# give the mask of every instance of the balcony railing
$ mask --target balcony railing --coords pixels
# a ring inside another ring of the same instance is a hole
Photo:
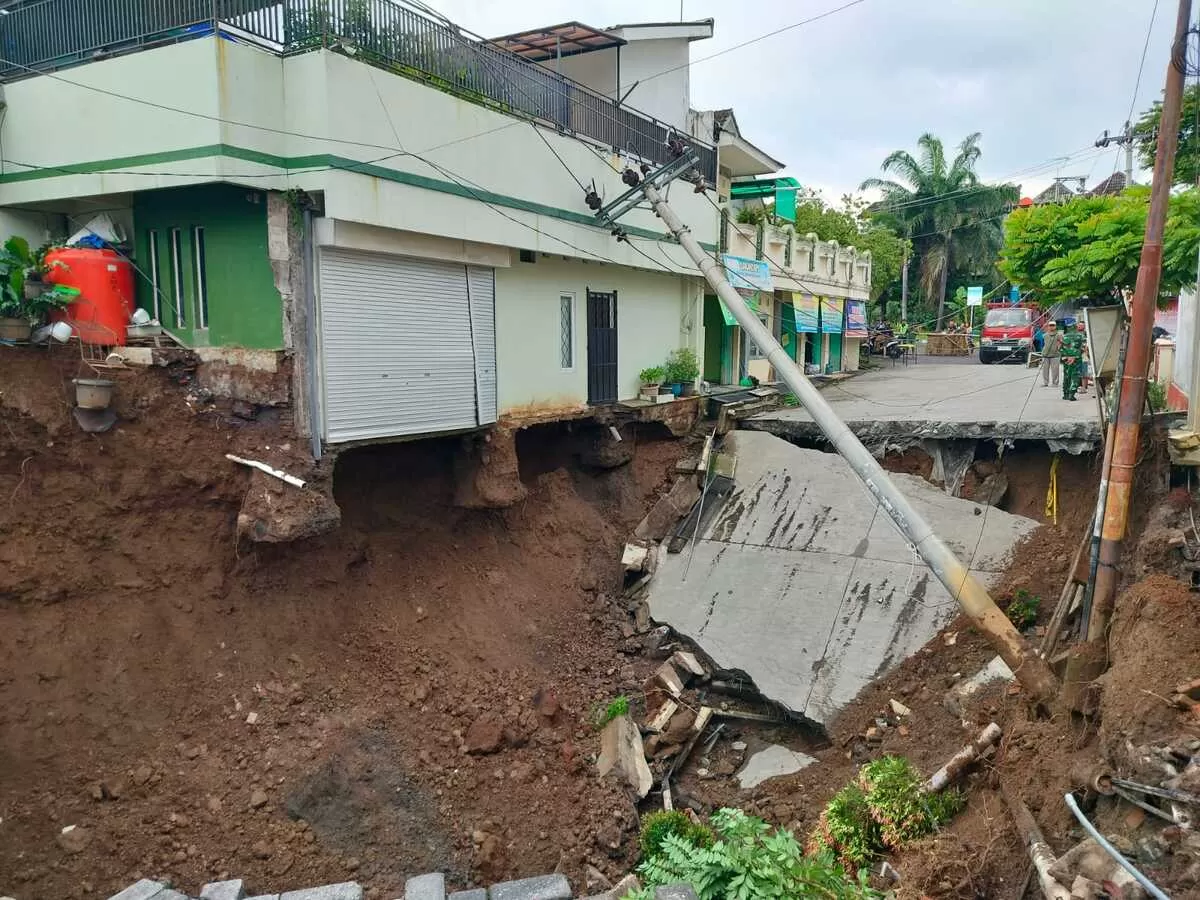
[[[83,0],[27,0],[6,7],[0,18],[0,81],[9,81],[163,44],[218,34],[232,40],[245,40],[284,56],[320,48],[335,50],[511,115],[544,122],[563,132],[588,139],[655,164],[672,160],[665,144],[674,129],[565,77],[490,44],[475,39],[396,0]],[[716,180],[716,150],[710,146],[695,145],[703,176],[711,185]]]

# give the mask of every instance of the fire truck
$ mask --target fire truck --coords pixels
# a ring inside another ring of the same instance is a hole
[[[992,303],[987,305],[986,314],[980,335],[979,360],[985,364],[1004,361],[1027,362],[1033,346],[1035,328],[1041,313],[1035,305],[1028,304]]]

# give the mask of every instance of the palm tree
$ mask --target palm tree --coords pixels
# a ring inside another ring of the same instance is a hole
[[[860,190],[880,190],[883,199],[875,205],[875,213],[892,219],[912,242],[915,257],[919,259],[920,284],[925,298],[937,297],[938,327],[943,327],[947,286],[950,270],[969,267],[979,271],[990,271],[1003,243],[1002,216],[1019,199],[1019,187],[1010,184],[986,185],[979,181],[975,168],[981,155],[978,132],[965,137],[949,166],[941,139],[927,132],[918,139],[919,159],[901,149],[885,158],[881,170],[899,180],[871,178],[862,183]]]

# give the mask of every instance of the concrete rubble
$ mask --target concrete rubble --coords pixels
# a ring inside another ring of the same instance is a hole
[[[839,455],[800,448],[770,434],[740,430],[726,437],[723,451],[736,453],[737,464],[733,490],[701,514],[698,539],[674,554],[659,546],[653,578],[645,589],[651,617],[694,641],[719,668],[748,675],[762,695],[819,726],[825,724],[866,686],[919,649],[958,614],[957,605]],[[894,475],[898,486],[971,570],[985,583],[1000,575],[1015,544],[1038,526],[1035,521],[950,496],[917,476]]]
[[[740,787],[745,790],[751,789],[769,779],[795,773],[816,762],[816,758],[779,745],[772,745],[751,756],[737,775]]]

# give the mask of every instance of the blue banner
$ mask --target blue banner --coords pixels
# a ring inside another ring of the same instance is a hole
[[[722,256],[726,277],[732,286],[739,290],[743,290],[773,292],[774,286],[769,266],[765,260],[756,260],[726,254]]]
[[[820,305],[821,333],[841,333],[843,329],[843,299],[839,298],[819,296]]]
[[[856,337],[864,337],[868,336],[866,302],[862,300],[847,299],[845,303],[845,335]]]

